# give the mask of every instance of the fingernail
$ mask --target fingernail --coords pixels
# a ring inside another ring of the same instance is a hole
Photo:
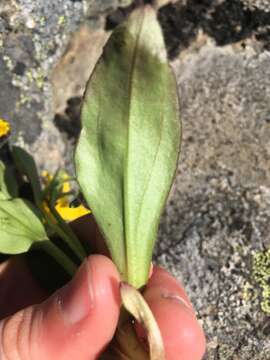
[[[162,296],[165,300],[166,299],[170,301],[173,301],[179,304],[184,307],[189,311],[195,316],[195,313],[193,308],[192,307],[185,299],[178,295],[174,294],[167,293],[163,293]]]
[[[58,299],[61,312],[64,319],[65,323],[70,324],[74,324],[79,322],[86,318],[94,307],[94,292],[92,287],[91,276],[91,270],[90,265],[86,260],[80,268],[72,280],[65,287],[60,290]]]

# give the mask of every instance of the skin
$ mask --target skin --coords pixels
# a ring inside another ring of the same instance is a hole
[[[90,216],[85,216],[71,225],[83,242],[91,238],[91,249],[104,255],[91,255],[83,263],[72,280],[49,297],[33,278],[22,257],[14,257],[10,260],[0,264],[0,360],[6,360],[65,360],[74,359],[87,360],[98,359],[100,355],[113,337],[118,321],[120,306],[119,286],[120,282],[119,274],[115,266],[107,256],[107,251],[97,228]],[[205,339],[203,331],[196,318],[194,310],[182,286],[171,275],[161,268],[154,267],[151,276],[144,292],[144,297],[150,306],[159,326],[164,342],[167,360],[201,360],[205,351]],[[143,347],[145,334],[137,325],[138,336]]]

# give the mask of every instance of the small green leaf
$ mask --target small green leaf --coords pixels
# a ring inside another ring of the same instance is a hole
[[[4,163],[0,161],[0,200],[11,199],[9,198],[16,197],[18,194],[18,186],[15,177],[15,175],[10,167],[6,167]]]
[[[105,238],[113,259],[124,279],[137,288],[147,283],[153,247],[156,237],[160,218],[176,169],[180,144],[180,125],[177,90],[175,79],[168,65],[162,33],[153,8],[146,6],[133,12],[127,22],[116,28],[108,42],[100,59],[89,81],[85,95],[81,114],[82,122],[82,129],[75,157],[77,176],[83,193]]]
[[[6,172],[6,168],[3,162],[0,162],[0,200],[2,200],[9,199],[10,197],[9,190],[8,192],[5,176]]]
[[[32,156],[23,149],[17,146],[13,146],[12,149],[12,153],[15,164],[21,174],[26,176],[28,180],[31,185],[33,191],[35,202],[39,205],[40,205],[42,198],[42,194],[40,182],[38,173],[35,162]]]
[[[0,252],[7,254],[19,254],[28,251],[33,243],[41,241],[48,240],[47,235],[42,223],[39,218],[35,209],[29,202],[19,199],[14,199],[12,200],[0,200]]]

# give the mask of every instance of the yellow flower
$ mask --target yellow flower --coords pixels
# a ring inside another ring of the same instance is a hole
[[[82,216],[90,213],[90,210],[89,210],[82,205],[80,205],[76,207],[73,208],[68,206],[62,206],[59,204],[58,203],[55,207],[55,208],[59,214],[64,220],[69,222],[75,220],[80,217]]]
[[[6,136],[10,133],[10,124],[6,121],[2,119],[0,119],[0,138]]]
[[[82,216],[90,213],[90,210],[81,205],[74,207],[70,207],[69,195],[63,195],[58,199],[56,203],[55,208],[58,213],[62,218],[64,220],[68,222],[75,220],[80,217]],[[70,183],[68,174],[64,173],[63,174],[63,183],[61,191],[63,194],[68,193],[71,191],[71,185]],[[42,176],[46,185],[48,185],[49,184],[53,177],[46,171],[42,172]],[[45,202],[44,207],[45,211],[51,216],[50,211],[46,203]]]

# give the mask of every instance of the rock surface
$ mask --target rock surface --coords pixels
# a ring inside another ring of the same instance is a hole
[[[62,55],[69,40],[69,35],[77,29],[83,15],[83,7],[81,2],[69,0],[65,1],[54,0],[50,1],[39,0],[35,1],[27,0],[2,0],[0,6],[0,86],[1,90],[0,103],[0,116],[10,121],[13,129],[13,136],[15,140],[31,150],[36,156],[42,166],[50,168],[64,164],[62,157],[65,147],[57,131],[53,125],[54,110],[52,104],[52,92],[50,82],[51,72],[58,58]]]
[[[167,46],[179,86],[181,101],[183,129],[183,146],[177,177],[160,228],[160,240],[156,248],[155,261],[164,265],[183,281],[206,331],[208,339],[208,352],[205,359],[212,360],[270,360],[269,317],[261,310],[262,292],[254,277],[253,254],[270,246],[270,75],[270,30],[269,1],[250,1],[244,0],[208,1],[182,0],[161,9],[159,17],[163,27]],[[98,0],[74,1],[70,0],[34,1],[30,0],[2,1],[0,7],[0,117],[6,118],[14,125],[13,140],[22,144],[34,154],[41,168],[52,170],[60,166],[71,168],[71,153],[79,128],[78,111],[85,83],[108,35],[103,29],[107,15],[107,27],[111,28],[123,20],[131,8],[123,8],[132,1]]]

